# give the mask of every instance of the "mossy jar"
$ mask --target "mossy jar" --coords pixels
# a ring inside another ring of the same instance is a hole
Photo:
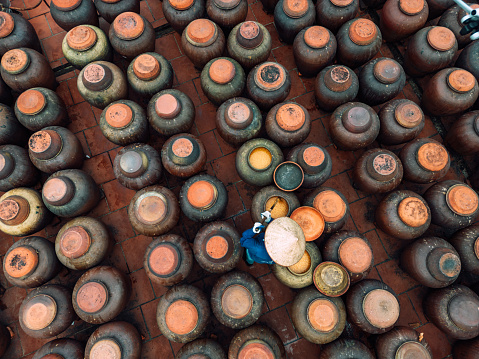
[[[52,0],[50,7],[50,12],[53,19],[63,30],[68,31],[77,26],[82,25],[92,25],[98,27],[99,23],[98,15],[93,1],[89,0]]]
[[[12,13],[2,12],[0,14],[0,56],[2,56],[8,51],[17,48],[31,48],[41,53],[42,52],[39,38],[35,31],[35,30],[31,23],[21,15],[13,12]]]
[[[188,133],[183,133],[170,137],[164,144],[161,151],[161,160],[166,170],[172,175],[182,178],[186,178],[194,175],[202,171],[206,163],[207,157],[206,150],[201,140],[197,137]]]
[[[342,338],[334,341],[323,346],[319,355],[318,359],[343,358],[341,357],[350,358],[373,359],[376,357],[367,346],[358,340],[352,339],[348,339]]]
[[[242,22],[246,19],[248,12],[248,4],[247,0],[206,0],[206,12],[209,18],[213,21],[219,26],[227,33],[238,24]]]
[[[14,188],[21,187],[33,187],[39,180],[39,173],[36,167],[31,162],[28,155],[28,151],[26,149],[16,145],[4,145],[0,147],[0,191],[6,192]]]
[[[132,12],[140,14],[140,0],[96,0],[94,3],[97,10],[100,16],[107,22],[111,24],[117,16],[123,13],[128,12]]]

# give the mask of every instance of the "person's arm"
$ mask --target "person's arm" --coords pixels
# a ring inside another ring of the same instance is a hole
[[[252,249],[264,246],[263,241],[264,235],[265,234],[261,233],[255,238],[255,234],[252,229],[249,229],[244,232],[243,233],[240,242],[241,246],[245,248]]]

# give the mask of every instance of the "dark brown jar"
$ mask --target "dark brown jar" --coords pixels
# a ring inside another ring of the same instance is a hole
[[[364,5],[368,8],[377,9],[383,8],[382,7],[386,1],[387,0],[365,0],[363,1]]]
[[[127,12],[140,13],[140,0],[95,0],[94,4],[100,16],[107,22],[111,24],[117,16],[123,13]]]
[[[318,359],[346,359],[353,358],[370,359],[374,359],[375,357],[371,351],[364,344],[357,340],[351,339],[346,339],[342,338],[344,339],[339,339],[322,347]]]
[[[254,325],[238,332],[233,338],[230,344],[228,352],[228,359],[235,359],[252,358],[256,356],[267,358],[282,359],[286,359],[286,354],[284,346],[281,339],[276,332],[265,326],[259,325]]]
[[[61,265],[56,256],[53,243],[42,237],[33,236],[23,238],[17,241],[9,248],[4,257],[3,262],[3,269],[6,279],[13,285],[24,288],[33,288],[38,287],[46,283],[56,276],[61,269]]]
[[[93,1],[89,0],[52,0],[50,7],[50,12],[52,17],[56,24],[66,31],[68,31],[77,26],[82,25],[90,25],[98,27],[99,23],[97,12]]]
[[[314,143],[303,143],[291,149],[287,156],[287,161],[291,161],[300,165],[304,173],[304,179],[302,185],[305,188],[315,188],[321,185],[330,177],[332,169],[332,161],[331,157],[326,149]]]
[[[116,156],[113,165],[113,171],[120,184],[130,189],[137,191],[147,186],[154,185],[160,181],[162,173],[162,168],[160,155],[154,148],[149,145],[140,143],[136,143],[121,149]]]
[[[251,216],[254,222],[261,222],[261,212],[270,211],[273,219],[284,217],[289,217],[294,210],[300,206],[300,202],[294,192],[286,192],[279,189],[274,186],[266,186],[259,190],[252,198],[251,211]],[[272,211],[271,208],[275,202],[276,203]]]
[[[430,288],[442,288],[451,285],[457,278],[461,270],[461,261],[458,254],[452,245],[443,239],[438,237],[424,237],[415,241],[403,250],[401,257],[401,267],[413,278],[418,282],[423,285]]]
[[[457,59],[454,66],[457,67],[462,68],[468,71],[473,74],[476,79],[479,78],[479,42],[474,41],[464,48]]]
[[[474,274],[475,275],[479,275],[479,226],[475,225],[471,225],[455,233],[448,241],[452,244],[459,254],[461,260],[462,268],[466,271]]]
[[[90,217],[77,217],[63,225],[56,237],[55,244],[55,251],[58,258],[62,264],[71,269],[76,270],[87,270],[100,264],[110,253],[113,246],[113,241],[105,225],[100,220]]]
[[[437,18],[437,17],[442,15],[445,11],[455,4],[456,3],[452,0],[427,0],[428,5],[429,9],[429,17],[427,17],[431,20]]]
[[[292,44],[297,34],[306,27],[312,26],[315,22],[316,14],[314,10],[314,5],[311,0],[280,0],[274,10],[274,21],[276,29],[281,40],[288,44]]]
[[[205,12],[205,5],[204,0],[167,0],[162,2],[162,8],[165,18],[170,25],[174,30],[180,34],[182,34],[185,28],[194,20],[199,19],[203,17]]]
[[[383,57],[372,60],[362,67],[359,74],[359,99],[365,103],[372,106],[378,105],[393,99],[401,92],[406,82],[406,75],[401,65],[393,59]]]
[[[146,249],[144,259],[144,267],[147,275],[153,283],[163,286],[169,286],[177,284],[185,280],[191,272],[194,262],[193,253],[189,244],[184,238],[174,234],[167,234],[159,237],[153,240]]]
[[[111,321],[124,310],[130,299],[131,291],[131,283],[129,278],[121,271],[115,267],[107,266],[97,266],[87,271],[79,278],[74,287],[72,297],[73,307],[77,315],[84,321],[91,324],[102,324]]]
[[[23,147],[27,142],[29,137],[29,133],[26,128],[21,125],[17,119],[12,108],[0,102],[0,145],[14,144]]]
[[[338,62],[353,69],[362,65],[373,58],[378,53],[382,43],[382,37],[379,28],[370,20],[362,18],[350,20],[342,25],[336,36],[338,46],[336,55]]]
[[[387,332],[377,337],[375,348],[379,358],[384,359],[406,358],[408,357],[418,359],[433,359],[432,351],[425,339],[421,337],[415,330],[404,326],[398,326]]]
[[[467,14],[464,10],[454,3],[442,14],[442,15],[438,22],[438,26],[443,26],[449,28],[454,34],[457,40],[459,48],[462,48],[471,43],[470,34],[461,35],[460,31],[464,26],[461,21],[463,17],[467,15]],[[477,9],[479,5],[468,3],[473,9]]]
[[[248,97],[256,103],[262,111],[267,111],[272,107],[277,104],[284,101],[288,96],[291,89],[291,79],[289,74],[283,66],[275,62],[265,62],[254,67],[248,75],[246,88]]]
[[[425,298],[423,304],[424,313],[431,322],[439,329],[448,336],[457,339],[464,340],[471,339],[479,335],[479,296],[466,286],[462,285],[452,285],[448,287],[435,290],[429,293]]]
[[[357,75],[348,67],[340,65],[333,65],[325,68],[318,75],[314,83],[314,90],[317,104],[322,109],[329,112],[334,111],[339,106],[355,99],[359,90],[359,81]]]
[[[61,338],[63,339],[56,339],[49,342],[44,345],[39,349],[35,353],[32,359],[84,359],[84,347],[83,343],[73,339]]]
[[[179,133],[186,132],[193,126],[195,118],[195,107],[189,96],[179,90],[173,89],[168,89],[160,92],[153,96],[149,102],[147,109],[148,120],[151,126],[160,134],[164,136],[171,136]]]
[[[261,2],[263,6],[263,11],[268,14],[273,14],[275,7],[279,0],[261,0]]]
[[[210,319],[210,307],[206,295],[199,289],[191,285],[176,285],[169,289],[161,298],[158,304],[156,317],[158,326],[161,332],[168,340],[179,343],[186,343],[198,338],[204,331]]]
[[[27,150],[19,146],[13,145],[4,145],[0,147],[0,191],[6,192],[14,188],[21,187],[33,187],[38,182],[39,176],[38,170],[34,167],[29,158]]]
[[[207,159],[206,150],[201,140],[197,137],[188,133],[183,133],[170,137],[164,144],[161,151],[161,159],[164,166],[168,173],[178,177],[185,178],[190,177],[202,171],[204,168]]]
[[[180,215],[180,210],[178,201],[173,192],[165,187],[154,185],[142,189],[135,194],[130,203],[128,209],[128,214],[130,222],[136,232],[148,236],[158,236],[166,233],[176,226]]]
[[[300,31],[295,38],[293,45],[293,53],[299,74],[306,77],[314,77],[325,67],[331,64],[335,56],[337,47],[336,39],[330,30],[321,26],[312,26]]]
[[[238,24],[245,21],[248,11],[248,4],[247,0],[206,0],[206,12],[208,17],[219,26],[227,33],[228,33]]]
[[[193,341],[182,346],[176,355],[175,359],[193,359],[197,357],[201,358],[204,357],[211,359],[226,359],[226,354],[223,349],[221,345],[217,342],[211,339],[197,339]]]
[[[39,39],[34,28],[30,22],[22,17],[20,14],[14,13],[0,12],[0,56],[2,56],[9,50],[20,48],[31,48],[41,53],[42,51]]]
[[[40,53],[35,50],[27,48],[18,48],[9,51],[4,54],[1,60],[1,65],[0,72],[2,77],[5,82],[13,91],[22,92],[35,87],[44,87],[53,90],[56,88],[57,84],[53,71],[47,59]]]
[[[0,76],[0,103],[3,104],[12,105],[13,101],[11,90],[6,84],[2,78]]]
[[[454,344],[453,351],[453,359],[477,359],[477,355],[479,352],[479,338],[475,338],[467,341],[461,341],[463,340],[458,341]]]
[[[336,34],[339,28],[346,22],[355,18],[359,11],[359,0],[316,0],[316,15],[317,23],[320,24],[328,29],[334,34]]]
[[[384,193],[392,191],[401,183],[403,175],[403,167],[399,158],[392,151],[377,148],[366,151],[356,162],[352,174],[354,186],[364,192],[373,194],[374,193]]]
[[[380,19],[380,28],[384,39],[388,42],[393,42],[401,40],[415,33],[423,27],[427,21],[429,12],[428,3],[424,0],[387,0],[384,4]]]
[[[363,331],[370,334],[379,334],[384,333],[392,329],[399,317],[400,309],[398,298],[394,291],[386,284],[378,280],[370,279],[365,279],[352,286],[347,294],[345,303],[349,320],[357,326]]]
[[[385,197],[381,201],[377,207],[375,217],[376,225],[384,232],[398,239],[409,240],[419,237],[424,234],[429,227],[431,222],[431,212],[427,203],[424,199],[413,191],[405,190],[397,190],[390,193]]]
[[[446,136],[445,141],[453,150],[463,155],[472,155],[479,152],[479,111],[472,111],[463,115],[453,123]]]

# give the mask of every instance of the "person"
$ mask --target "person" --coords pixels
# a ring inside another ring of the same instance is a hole
[[[264,231],[263,231],[265,227],[263,223],[256,222],[252,228],[245,231],[242,234],[241,241],[240,239],[241,246],[245,248],[245,260],[248,265],[253,265],[256,261],[256,263],[273,264],[273,261],[267,252],[264,241]],[[270,212],[267,211],[260,214],[265,223],[269,223],[272,220]]]

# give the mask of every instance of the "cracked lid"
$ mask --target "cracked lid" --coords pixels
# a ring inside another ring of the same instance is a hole
[[[2,201],[0,204],[0,220],[9,225],[16,225],[24,222],[28,216],[30,212],[30,207],[28,201],[22,197],[16,196],[10,196]]]
[[[342,92],[348,89],[351,85],[353,80],[348,67],[335,65],[335,66],[328,70],[324,77],[324,82],[326,87],[330,90],[336,92]]]
[[[271,62],[267,62],[260,65],[257,69],[254,78],[254,80],[257,86],[266,91],[273,91],[279,89],[285,82],[287,76],[283,67],[277,63]]]

